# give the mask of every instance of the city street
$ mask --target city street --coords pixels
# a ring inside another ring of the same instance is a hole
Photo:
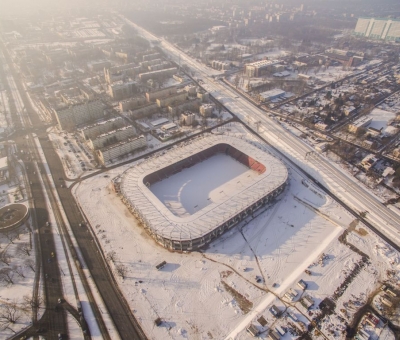
[[[386,207],[371,193],[366,190],[353,178],[336,167],[323,156],[314,152],[312,148],[283,128],[279,122],[271,117],[234,91],[229,86],[218,80],[215,71],[191,58],[164,39],[160,39],[126,19],[127,23],[131,24],[139,31],[141,35],[150,40],[158,40],[164,51],[176,62],[186,63],[194,74],[194,78],[201,79],[202,86],[228,109],[246,124],[256,130],[259,125],[258,133],[283,155],[313,177],[322,185],[333,193],[355,211],[359,213],[365,213],[367,221],[371,223],[376,229],[400,247],[400,216]]]

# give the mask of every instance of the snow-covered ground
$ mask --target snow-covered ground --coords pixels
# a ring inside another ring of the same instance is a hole
[[[196,165],[170,177],[154,184],[150,188],[154,195],[176,215],[181,216],[190,215],[197,211],[204,208],[212,202],[220,202],[224,200],[224,197],[234,194],[238,187],[246,186],[246,182],[257,176],[257,172],[236,161],[228,155],[222,154],[217,154]],[[235,184],[240,181],[240,185]]]
[[[352,221],[351,216],[309,183],[305,186],[300,175],[292,168],[289,187],[274,204],[250,221],[245,221],[239,226],[223,235],[202,252],[194,252],[186,254],[172,253],[156,244],[146,233],[110,188],[110,179],[124,171],[126,166],[108,172],[109,177],[99,175],[81,182],[74,192],[99,239],[105,253],[115,251],[118,255],[111,267],[122,264],[128,268],[125,279],[117,278],[122,290],[149,339],[199,339],[248,338],[245,328],[261,315],[269,316],[268,308],[274,303],[283,309],[287,304],[281,298],[290,287],[301,292],[295,283],[301,278],[309,284],[307,292],[315,301],[316,306],[324,298],[333,294],[361,257],[339,242],[337,238]],[[338,305],[343,306],[352,294],[361,300],[374,288],[378,278],[369,269],[355,278],[349,289],[342,295]],[[245,136],[254,143],[259,142],[239,125],[230,123],[228,134]],[[300,304],[296,302],[293,306],[295,314],[307,321],[310,317]],[[340,328],[338,319],[332,318],[324,329]],[[154,321],[159,316],[164,322],[161,327],[154,327]],[[164,259],[167,264],[161,271],[154,267]],[[318,260],[323,252],[327,256],[322,266]],[[272,327],[275,321],[271,319],[267,327]],[[311,271],[311,277],[305,273],[306,269]],[[337,337],[344,336],[338,330]]]
[[[372,122],[370,123],[368,127],[371,127],[379,130],[380,129],[385,129],[387,126],[388,122],[392,120],[396,117],[396,113],[376,108],[367,116],[370,118],[372,118]]]
[[[61,133],[54,129],[48,133],[49,138],[53,144],[54,148],[59,156],[63,165],[67,177],[73,179],[79,177],[86,171],[93,171],[95,164],[96,164],[90,151],[87,146],[71,134]]]
[[[28,302],[32,299],[33,290],[35,283],[35,252],[31,243],[32,237],[29,228],[25,225],[14,231],[7,233],[0,233],[0,254],[1,258],[0,267],[0,316],[6,315],[5,309],[10,308],[15,311],[16,319],[15,323],[8,323],[2,316],[0,327],[0,338],[5,339],[29,325],[32,319],[32,310]],[[42,295],[40,289],[39,290],[40,297]]]

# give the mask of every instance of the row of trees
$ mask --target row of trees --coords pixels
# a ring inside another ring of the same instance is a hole
[[[117,275],[124,279],[126,276],[128,269],[124,264],[118,263],[117,264],[118,259],[117,255],[115,251],[111,251],[107,253],[106,258],[106,259],[114,264],[115,271]]]

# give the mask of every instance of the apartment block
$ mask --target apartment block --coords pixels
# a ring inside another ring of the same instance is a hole
[[[134,137],[122,142],[115,144],[103,149],[97,150],[97,155],[100,162],[102,164],[108,163],[109,161],[119,157],[127,154],[133,151],[143,148],[147,146],[147,142],[144,136]]]

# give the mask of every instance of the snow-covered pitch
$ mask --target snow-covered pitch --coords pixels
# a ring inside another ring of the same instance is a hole
[[[146,160],[128,169],[119,177],[113,180],[115,190],[120,193],[123,201],[134,215],[142,222],[144,227],[155,240],[168,249],[186,251],[195,250],[205,245],[272,200],[284,190],[288,177],[288,172],[284,164],[271,155],[242,139],[230,136],[209,134],[173,148],[162,154]],[[160,183],[164,185],[164,190],[171,191],[171,187],[179,186],[173,193],[172,205],[166,200],[160,201],[163,189],[154,190]],[[192,186],[188,193],[188,183],[193,182],[204,170],[210,173],[209,183],[198,183]],[[238,170],[237,166],[232,166],[232,161],[241,163],[240,166],[246,166],[245,170]],[[185,198],[181,193],[186,189]],[[197,204],[189,209],[188,205]],[[204,167],[208,162],[210,168]]]

